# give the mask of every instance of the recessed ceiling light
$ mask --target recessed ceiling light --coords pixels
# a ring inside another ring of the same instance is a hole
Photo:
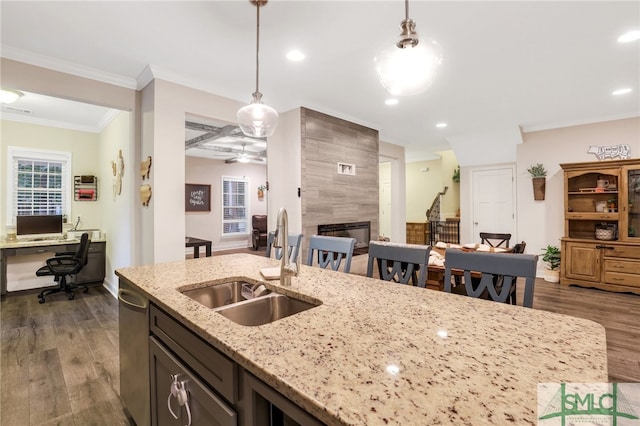
[[[399,103],[398,99],[392,98],[385,100],[385,104],[388,105],[397,105]]]
[[[447,127],[447,123],[443,122],[439,123],[437,123],[436,126],[438,128],[443,128]]]
[[[634,30],[626,33],[620,36],[617,40],[618,42],[622,43],[626,43],[638,40],[640,40],[640,30]]]
[[[287,59],[293,62],[298,62],[304,60],[305,56],[302,52],[296,49],[289,51],[286,55]]]
[[[0,89],[0,103],[12,103],[16,101],[21,97],[23,96],[23,93],[19,91],[10,89]]]
[[[630,93],[633,90],[630,88],[621,88],[623,89],[619,89],[612,92],[612,95],[622,95]]]

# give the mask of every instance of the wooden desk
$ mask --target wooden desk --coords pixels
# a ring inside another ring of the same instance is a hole
[[[193,247],[194,253],[194,258],[199,258],[199,248],[204,245],[206,252],[206,257],[211,257],[212,253],[212,241],[191,237],[185,237],[185,247]]]

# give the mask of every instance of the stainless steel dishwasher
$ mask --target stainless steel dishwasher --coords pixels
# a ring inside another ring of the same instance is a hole
[[[138,426],[150,426],[150,396],[149,357],[149,306],[148,299],[137,291],[127,281],[120,278],[118,295],[119,303],[119,344],[120,366],[120,396],[129,414]]]

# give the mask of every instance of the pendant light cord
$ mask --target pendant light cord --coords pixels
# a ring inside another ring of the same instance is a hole
[[[260,30],[260,10],[261,4],[257,2],[256,6],[257,10],[257,23],[256,28],[257,26],[256,37],[256,89],[254,94],[256,97],[259,92],[259,52]]]
[[[409,0],[405,0],[405,20],[409,20]]]

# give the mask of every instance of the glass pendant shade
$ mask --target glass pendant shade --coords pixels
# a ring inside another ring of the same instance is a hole
[[[239,109],[237,113],[237,119],[239,127],[245,135],[252,137],[270,137],[275,131],[277,126],[279,114],[275,109],[265,104],[260,101],[261,94],[257,97],[254,93],[254,100],[249,104]]]
[[[397,43],[390,44],[382,50],[374,59],[377,74],[381,84],[388,93],[394,96],[403,96],[419,94],[424,91],[431,85],[439,67],[442,62],[442,47],[435,40],[419,39],[416,45],[408,44],[403,47]]]

